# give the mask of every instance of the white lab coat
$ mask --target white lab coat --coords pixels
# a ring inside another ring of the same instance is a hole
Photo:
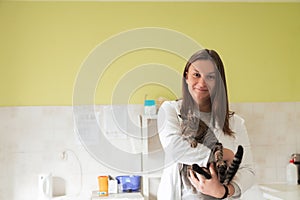
[[[211,150],[200,143],[196,148],[191,148],[189,143],[181,137],[180,126],[180,119],[178,116],[180,113],[181,100],[179,101],[165,101],[160,108],[158,115],[158,129],[160,140],[165,152],[165,168],[164,168],[157,194],[158,200],[181,200],[181,186],[180,167],[182,163],[190,165],[196,163],[200,166],[206,166]],[[213,130],[218,140],[222,143],[224,147],[230,149],[235,153],[238,145],[242,145],[244,149],[244,154],[240,168],[232,181],[238,185],[242,194],[254,184],[255,178],[251,150],[246,128],[245,129],[244,120],[235,114],[229,119],[230,127],[234,133],[234,137],[225,135],[220,127]]]

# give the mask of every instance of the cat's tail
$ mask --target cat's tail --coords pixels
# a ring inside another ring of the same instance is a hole
[[[225,185],[227,185],[233,178],[238,170],[243,157],[244,150],[242,146],[240,145],[239,145],[236,153],[234,157],[233,161],[229,167],[227,171],[226,178],[224,182]]]

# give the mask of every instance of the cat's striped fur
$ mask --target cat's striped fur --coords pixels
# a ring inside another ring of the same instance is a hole
[[[215,135],[206,124],[200,119],[188,113],[188,116],[182,119],[181,127],[182,131],[182,136],[190,143],[192,148],[196,148],[198,143],[200,143],[210,147],[212,142],[207,140]],[[216,142],[212,150],[213,154],[213,158],[212,162],[214,162],[215,166],[218,176],[220,182],[227,185],[233,178],[238,170],[239,167],[242,160],[243,154],[243,147],[239,145],[237,151],[232,162],[228,167],[226,161],[223,160],[223,146],[220,142]],[[199,167],[197,164],[192,165],[193,170],[205,176],[206,178],[210,178],[211,176],[208,169]],[[212,141],[217,141],[215,137]],[[208,134],[213,134],[208,137]]]

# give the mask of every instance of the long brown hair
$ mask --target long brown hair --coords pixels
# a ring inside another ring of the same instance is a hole
[[[211,106],[212,120],[214,127],[217,123],[225,134],[232,136],[233,132],[229,126],[229,118],[235,113],[230,111],[229,112],[227,89],[226,80],[224,66],[222,61],[220,57],[216,51],[206,49],[202,49],[202,50],[195,52],[187,62],[183,73],[182,84],[182,92],[183,98],[181,110],[181,115],[185,116],[196,108],[198,108],[189,91],[188,86],[186,82],[186,78],[190,65],[194,62],[198,60],[209,60],[214,63],[217,70],[216,75],[216,83],[214,93],[210,95]],[[223,129],[222,127],[223,124]]]

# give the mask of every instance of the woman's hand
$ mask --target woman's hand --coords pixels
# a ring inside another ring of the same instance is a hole
[[[190,171],[190,176],[189,178],[191,183],[197,190],[198,191],[204,194],[215,197],[216,198],[221,198],[223,197],[225,193],[225,189],[223,185],[219,182],[218,177],[214,168],[214,164],[210,164],[209,170],[211,174],[212,178],[211,179],[207,179],[203,176],[191,170]],[[196,173],[196,177],[195,175]]]

